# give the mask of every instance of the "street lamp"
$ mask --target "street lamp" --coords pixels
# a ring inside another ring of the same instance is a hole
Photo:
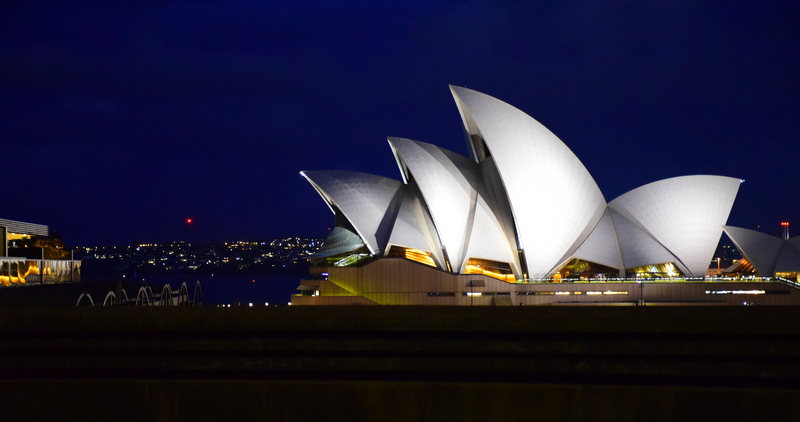
[[[474,299],[475,293],[472,288],[479,287],[485,287],[485,282],[482,280],[469,280],[465,286],[470,288],[468,295],[470,297],[471,305],[471,307],[474,303]]]

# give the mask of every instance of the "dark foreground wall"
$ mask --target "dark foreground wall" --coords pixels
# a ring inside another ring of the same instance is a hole
[[[678,419],[789,420],[800,418],[800,330],[795,323],[799,310],[792,307],[593,308],[525,307],[500,308],[355,307],[251,308],[0,308],[0,404],[4,420],[231,420],[235,418],[271,420],[593,420],[674,420]]]

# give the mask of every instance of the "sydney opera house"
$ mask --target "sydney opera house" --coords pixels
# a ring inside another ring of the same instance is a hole
[[[334,213],[336,224],[311,267],[311,276],[298,287],[302,294],[293,296],[293,304],[484,304],[507,305],[544,304],[640,304],[650,302],[740,304],[749,291],[791,291],[774,297],[795,297],[792,286],[758,287],[743,283],[708,284],[704,279],[742,181],[738,178],[708,175],[674,177],[644,185],[608,202],[583,164],[563,142],[539,122],[505,102],[468,88],[450,87],[468,136],[469,157],[428,143],[398,138],[387,139],[400,171],[401,180],[351,171],[301,171]],[[761,302],[769,302],[765,293],[757,293]]]
[[[800,237],[789,238],[788,231],[788,222],[782,222],[785,229],[784,237],[777,237],[754,230],[730,226],[725,226],[724,231],[742,253],[746,257],[728,270],[732,272],[743,273],[755,273],[766,276],[775,275],[785,277],[796,277],[800,271]]]

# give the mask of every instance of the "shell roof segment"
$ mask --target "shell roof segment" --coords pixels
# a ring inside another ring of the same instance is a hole
[[[620,270],[625,268],[615,227],[611,214],[612,210],[606,209],[600,221],[589,236],[572,256],[584,260],[600,264]]]
[[[350,222],[369,249],[372,254],[377,254],[382,251],[390,234],[391,226],[394,221],[394,215],[399,203],[398,192],[403,185],[400,181],[370,174],[352,171],[332,170],[330,171],[305,171],[301,173],[317,190],[333,210],[338,209]]]
[[[792,246],[800,243],[800,236],[787,240],[754,230],[731,226],[724,226],[724,231],[761,276],[771,276],[777,271],[799,271],[800,267],[790,265],[796,262],[797,249]],[[782,260],[782,268],[776,267],[782,254]]]
[[[740,185],[740,179],[722,176],[702,175],[694,175],[669,178],[642,186],[622,195],[609,203],[609,207],[616,211],[645,232],[674,255],[691,275],[704,275],[707,271]]]
[[[586,239],[602,216],[606,203],[598,186],[582,163],[563,142],[539,122],[518,109],[493,97],[469,89],[450,86],[478,159],[490,155],[494,160],[510,203],[531,276],[535,278],[548,276],[562,263],[565,255],[574,250]]]
[[[433,223],[421,202],[420,196],[411,189],[404,189],[405,193],[396,218],[386,247],[386,251],[393,245],[430,252],[432,258],[440,269],[446,269],[445,261],[440,243]]]
[[[488,202],[486,190],[483,186],[481,169],[478,164],[464,156],[428,143],[398,138],[389,138],[390,143],[400,163],[400,168],[407,172],[404,179],[417,185],[432,218],[452,269],[457,272],[463,272],[468,258],[480,258],[512,263],[517,267],[514,257],[515,248],[510,247],[500,222]]]
[[[586,168],[569,148],[543,125],[513,106],[487,95],[469,89],[450,86],[468,136],[472,159],[428,143],[399,138],[388,138],[404,181],[350,171],[302,172],[338,217],[344,217],[373,255],[386,254],[392,245],[427,251],[439,267],[458,273],[464,272],[467,260],[475,258],[508,263],[517,278],[548,278],[574,257],[619,270],[621,276],[626,269],[672,262],[686,275],[705,275],[739,188],[740,180],[722,176],[694,175],[661,180],[637,188],[608,203]],[[350,237],[341,242],[343,249],[357,243]],[[795,255],[784,254],[782,262],[795,262]],[[791,243],[788,247],[800,251],[800,244]]]
[[[462,272],[468,232],[467,228],[471,226],[474,214],[474,202],[477,195],[478,173],[477,164],[467,158],[430,144],[397,138],[390,138],[389,142],[405,165],[421,192],[437,230],[442,244],[446,251],[452,268],[458,272]]]

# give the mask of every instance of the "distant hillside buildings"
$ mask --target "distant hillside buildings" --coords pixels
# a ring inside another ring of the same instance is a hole
[[[265,273],[296,268],[305,268],[307,264],[307,257],[317,252],[322,243],[322,239],[314,238],[287,237],[261,241],[243,241],[208,244],[201,244],[179,241],[163,244],[140,244],[123,247],[84,247],[76,248],[76,258],[83,258],[86,276],[92,279],[106,279],[123,274],[138,275],[177,274],[204,274]]]

